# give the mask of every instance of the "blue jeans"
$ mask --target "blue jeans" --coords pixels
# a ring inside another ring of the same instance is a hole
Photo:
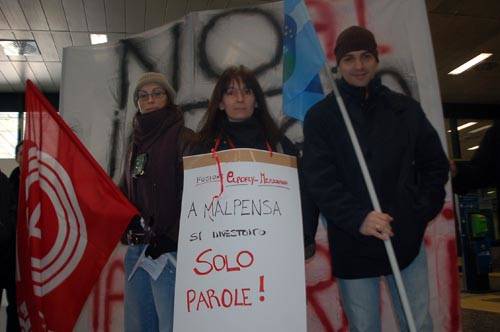
[[[134,246],[129,246],[125,258],[125,277],[124,330],[132,332],[147,331],[171,332],[173,329],[173,317],[176,267],[169,261],[156,281],[142,268],[138,268],[135,272],[130,281],[127,280],[141,254],[144,249],[145,245],[136,245]]]
[[[374,278],[351,279],[342,279],[338,278],[340,292],[343,306],[349,322],[349,332],[355,332],[368,331],[373,332],[377,332],[381,331],[380,311],[380,285],[381,277],[372,277]],[[417,331],[433,331],[432,322],[429,310],[429,289],[426,254],[424,246],[422,245],[419,253],[412,263],[401,272],[402,279],[404,283]],[[385,277],[392,301],[394,312],[401,331],[409,331],[393,274]]]

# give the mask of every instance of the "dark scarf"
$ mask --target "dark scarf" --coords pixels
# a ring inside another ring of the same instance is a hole
[[[139,153],[146,151],[150,147],[152,143],[158,139],[158,137],[174,125],[182,124],[182,113],[176,108],[168,106],[159,110],[148,113],[144,113],[137,112],[133,121],[133,143]]]
[[[183,115],[177,108],[168,107],[147,114],[136,113],[133,123],[133,147],[130,162],[129,160],[128,183],[132,185],[129,191],[131,200],[139,209],[147,224],[152,227],[157,236],[167,235],[172,241],[177,242],[179,216],[180,212],[180,190],[182,171],[179,167],[178,142],[183,125]],[[148,153],[148,158],[145,175],[135,180],[130,176],[134,158],[140,153]]]
[[[267,150],[266,139],[262,126],[255,117],[252,116],[248,119],[241,122],[231,122],[226,118],[222,121],[221,125],[222,139],[229,139],[234,144],[236,148],[251,148]]]

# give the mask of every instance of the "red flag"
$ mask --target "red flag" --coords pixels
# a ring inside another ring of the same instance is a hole
[[[41,93],[31,82],[27,80],[26,93],[26,111],[27,117],[20,187],[17,245],[18,265],[17,275],[18,311],[22,327],[26,331],[72,331],[85,302],[109,257],[132,217],[139,213],[119,190]]]

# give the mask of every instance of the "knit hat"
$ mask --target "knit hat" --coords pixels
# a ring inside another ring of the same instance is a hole
[[[358,26],[351,26],[340,33],[338,37],[337,36],[336,46],[334,50],[336,58],[337,64],[339,64],[341,59],[349,52],[364,50],[369,52],[373,54],[377,61],[379,61],[378,57],[377,44],[375,40],[374,36],[372,32],[362,27]]]
[[[155,83],[162,87],[166,92],[169,98],[169,101],[172,103],[176,96],[176,93],[168,82],[166,78],[162,73],[154,72],[145,72],[139,79],[137,83],[136,87],[134,91],[134,105],[138,108],[138,93],[141,88],[147,84]]]

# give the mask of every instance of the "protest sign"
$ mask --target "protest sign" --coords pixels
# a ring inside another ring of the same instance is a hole
[[[174,331],[218,330],[222,325],[226,330],[239,331],[306,331],[306,309],[304,259],[301,210],[299,186],[295,157],[251,149],[235,149],[226,151],[184,158],[184,186],[177,266]]]

